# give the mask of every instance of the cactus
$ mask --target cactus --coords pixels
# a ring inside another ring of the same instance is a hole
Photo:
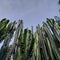
[[[10,59],[17,60],[60,60],[60,27],[59,22],[55,21],[57,20],[47,18],[46,22],[43,22],[43,26],[41,28],[39,24],[38,25],[36,28],[36,29],[35,33],[33,30],[33,26],[31,30],[27,28],[25,29],[23,29],[23,21],[21,20],[18,21],[18,24],[16,21],[12,22],[11,22],[7,19],[5,18],[1,20],[0,23],[0,42],[4,41],[2,46],[0,50],[0,60],[12,60]],[[12,45],[9,46],[10,43],[13,36],[14,40],[14,44],[13,42]]]

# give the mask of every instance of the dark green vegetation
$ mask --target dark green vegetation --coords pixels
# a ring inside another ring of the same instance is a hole
[[[60,60],[60,19],[56,20],[47,18],[46,21],[47,22],[43,22],[43,26],[41,28],[38,23],[38,26],[36,26],[36,30],[37,31],[33,32],[33,26],[30,31],[28,28],[27,28],[23,30],[23,21],[21,20],[18,21],[18,24],[16,21],[12,22],[8,22],[10,21],[8,20],[5,18],[1,20],[0,23],[0,44],[3,40],[4,42],[0,50],[0,60],[12,60],[10,59],[17,60]],[[13,44],[9,46],[10,42],[12,38],[13,36],[14,38],[14,43]],[[17,27],[16,25],[17,23]]]
[[[60,0],[59,1],[58,3],[60,4]]]

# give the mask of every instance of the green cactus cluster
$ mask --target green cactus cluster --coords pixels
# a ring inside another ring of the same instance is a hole
[[[0,23],[0,44],[3,40],[3,44],[0,50],[0,60],[60,60],[60,20],[58,23],[55,19],[51,19],[47,18],[45,23],[44,21],[42,27],[40,27],[39,23],[36,27],[36,31],[34,33],[33,29],[33,25],[31,28],[32,29],[25,28],[27,29],[23,29],[23,21],[21,20],[17,21],[19,22],[13,21],[15,22],[11,22],[7,19],[5,18],[1,20]],[[11,40],[14,36],[14,43],[11,44],[13,45],[9,45],[11,41]]]

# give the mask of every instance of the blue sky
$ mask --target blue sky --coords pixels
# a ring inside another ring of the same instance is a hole
[[[24,23],[24,28],[28,27],[29,28],[32,26],[34,26],[34,31],[36,26],[38,24],[42,25],[42,22],[47,20],[45,19],[48,18],[53,18],[55,16],[60,16],[59,14],[59,10],[60,6],[58,4],[58,0],[0,0],[0,20],[4,18],[6,18],[10,20],[11,21],[22,19]],[[1,45],[1,44],[0,43],[0,45]]]
[[[59,10],[58,12],[59,9],[58,0],[0,0],[0,20],[3,18],[11,19],[9,20],[12,21],[22,19],[24,23],[24,27],[26,27],[30,28],[31,25],[35,26],[33,27],[35,28],[37,24],[38,24],[42,25],[42,21],[45,21],[47,17],[51,18],[55,16],[59,16]]]

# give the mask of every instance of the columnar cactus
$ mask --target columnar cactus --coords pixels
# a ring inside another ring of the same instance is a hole
[[[43,22],[43,26],[41,28],[39,24],[38,25],[36,28],[36,29],[35,33],[33,30],[33,26],[31,30],[27,28],[25,29],[23,29],[23,21],[21,20],[19,20],[16,26],[16,21],[12,22],[9,23],[9,22],[10,21],[5,18],[1,20],[0,23],[0,44],[3,40],[3,44],[0,50],[0,60],[12,60],[10,59],[17,60],[60,60],[60,20],[55,21],[57,20],[47,18],[46,22]],[[14,43],[11,44],[13,45],[9,45],[11,41],[12,37],[14,37]]]

